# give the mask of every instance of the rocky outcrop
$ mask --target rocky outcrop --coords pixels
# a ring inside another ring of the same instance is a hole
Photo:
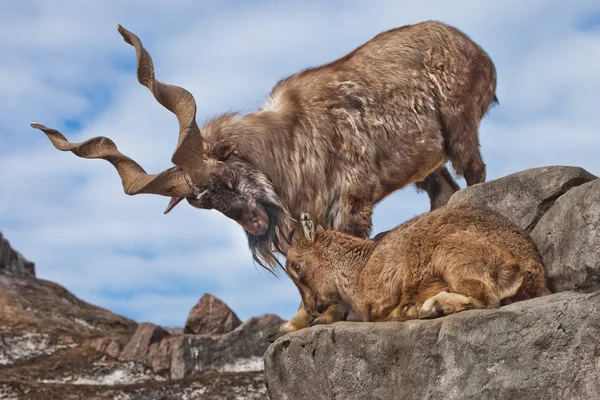
[[[13,249],[8,241],[3,236],[0,231],[0,274],[15,277],[35,277],[35,268],[34,264],[26,259],[18,252]]]
[[[557,199],[572,188],[597,178],[583,168],[567,166],[550,166],[525,170],[494,180],[466,188],[455,193],[449,200],[449,204],[464,203],[479,206],[484,206],[500,212],[520,227],[530,232],[541,217],[554,203]]]
[[[600,180],[585,170],[574,167],[546,167],[524,171],[464,189],[454,194],[449,203],[467,203],[491,208],[505,215],[530,233],[543,259],[549,284],[554,294],[491,310],[473,310],[433,320],[411,321],[400,323],[355,323],[345,322],[305,329],[279,338],[265,353],[265,377],[271,399],[543,399],[597,399],[600,388],[600,280]]]
[[[187,318],[184,329],[184,333],[205,334],[222,334],[230,332],[242,324],[236,314],[221,300],[211,294],[205,293],[190,312]]]
[[[197,375],[204,371],[213,369],[224,372],[257,371],[264,370],[262,356],[270,344],[267,339],[268,334],[277,330],[285,321],[273,314],[264,314],[266,315],[251,318],[230,333],[218,336],[200,335],[181,335],[163,340],[156,350],[156,355],[152,362],[152,366],[155,371],[168,371],[171,379],[178,379]],[[170,357],[164,357],[165,353]]]
[[[80,299],[56,283],[39,279],[23,278],[17,278],[0,275],[0,334],[7,336],[16,336],[24,334],[34,334],[48,335],[53,337],[68,336],[87,339],[109,334],[122,335],[131,335],[135,329],[137,324],[133,321],[96,306],[90,304]]]
[[[540,218],[531,235],[543,259],[550,289],[554,292],[569,290],[588,291],[600,291],[600,178],[571,190],[559,198],[549,210]]]
[[[284,321],[272,314],[252,319],[225,334],[182,334],[183,328],[164,329],[151,323],[138,323],[87,303],[57,284],[35,278],[32,263],[28,263],[20,254],[9,247],[1,247],[0,294],[0,398],[55,399],[194,399],[267,399],[262,373],[263,365],[262,356],[268,344],[266,333],[276,330]],[[234,325],[237,318],[212,318],[205,308],[205,321],[223,321],[219,329],[227,330]],[[235,316],[227,306],[216,308],[211,300],[209,307],[214,310],[228,310]],[[5,240],[0,245],[9,246]]]
[[[265,355],[266,380],[270,399],[316,400],[321,399],[518,399],[597,399],[600,392],[600,317],[600,293],[582,294],[567,292],[513,304],[497,310],[472,310],[433,320],[410,321],[402,323],[359,323],[345,322],[311,328],[286,335],[269,348]]]
[[[157,344],[164,338],[170,334],[161,327],[151,323],[140,323],[135,332],[119,357],[120,360],[127,361],[147,362],[148,358],[148,351],[151,345]]]
[[[205,335],[187,334],[171,335],[165,330],[153,324],[147,323],[141,323],[129,342],[119,357],[123,361],[133,361],[142,362],[150,366],[155,373],[164,373],[172,379],[182,379],[197,376],[208,370],[214,370],[225,372],[263,371],[263,364],[262,357],[269,344],[266,339],[268,334],[278,329],[285,321],[273,314],[266,314],[262,316],[251,318],[233,331],[222,335]]]

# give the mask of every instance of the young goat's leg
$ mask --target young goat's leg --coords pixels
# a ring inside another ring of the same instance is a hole
[[[315,319],[306,313],[302,302],[295,315],[287,322],[282,325],[277,332],[270,334],[267,338],[269,342],[273,342],[278,338],[288,333],[292,332],[311,326],[319,324],[329,324],[335,322],[344,320],[349,312],[346,307],[340,304],[333,305],[327,309],[327,311],[321,316]]]
[[[336,304],[331,306],[327,309],[325,313],[318,317],[308,325],[311,326],[317,325],[330,324],[336,322],[345,320],[347,316],[348,312],[347,308],[341,304]]]
[[[278,331],[268,335],[267,340],[270,342],[274,342],[278,338],[288,333],[296,331],[308,326],[314,319],[305,312],[302,301],[295,315],[288,321],[282,325],[280,327]]]
[[[425,319],[436,318],[466,310],[472,309],[495,308],[499,306],[500,302],[496,295],[492,293],[488,285],[482,280],[475,278],[471,278],[462,280],[453,284],[449,282],[452,292],[441,291],[434,296],[429,298],[424,302],[419,311],[419,319]]]

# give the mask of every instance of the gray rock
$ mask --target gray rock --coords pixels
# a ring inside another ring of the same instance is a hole
[[[125,347],[119,357],[119,360],[124,361],[128,361],[147,362],[147,358],[150,346],[159,342],[164,338],[170,334],[161,327],[154,324],[145,322],[138,325],[136,330],[129,342]]]
[[[198,375],[207,370],[224,370],[228,371],[247,370],[262,370],[262,362],[259,368],[247,364],[259,362],[270,343],[267,340],[268,334],[278,329],[285,321],[273,314],[266,314],[259,317],[253,317],[228,334],[220,335],[197,335],[187,334],[166,338],[150,350],[148,359],[155,373],[169,371],[170,379],[180,379]]]
[[[184,333],[207,334],[221,334],[230,332],[243,323],[237,316],[227,305],[226,303],[211,294],[205,293],[193,308],[188,315],[184,329]]]
[[[501,213],[528,232],[532,230],[539,219],[553,204],[558,198],[572,188],[596,179],[594,175],[579,167],[563,166],[549,166],[521,171],[498,179],[475,185],[456,192],[449,200],[449,204],[462,203],[488,207]]]
[[[506,306],[496,310],[472,310],[433,320],[383,323],[356,323],[344,322],[305,329],[287,335],[277,340],[265,353],[265,378],[270,399],[335,399],[560,399],[599,399],[600,386],[600,293],[586,294],[564,292]]]
[[[595,180],[572,189],[557,200],[554,204],[541,218],[530,234],[542,257],[550,289],[554,292],[570,290],[585,291],[600,290],[600,180]]]
[[[92,340],[89,346],[98,351],[106,354],[113,358],[117,358],[122,350],[122,345],[117,341],[110,338],[103,337]]]
[[[0,231],[0,273],[8,276],[24,278],[31,277],[31,278],[35,277],[35,265],[26,259],[18,252],[11,247],[9,242],[5,239],[4,239],[2,234]]]

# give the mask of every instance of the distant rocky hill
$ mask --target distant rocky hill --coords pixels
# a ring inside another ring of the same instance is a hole
[[[226,304],[208,293],[204,295],[188,316],[185,329],[165,329],[150,323],[138,323],[82,301],[58,284],[36,278],[34,265],[13,249],[0,233],[0,399],[172,399],[267,399],[266,390],[263,380],[263,354],[269,344],[266,338],[269,333],[276,330],[284,321],[276,315],[268,314],[242,322]]]
[[[433,320],[377,323],[343,322],[301,330],[281,337],[265,353],[265,378],[271,399],[317,400],[322,399],[523,399],[600,399],[600,179],[581,168],[557,166],[531,169],[467,188],[454,194],[449,203],[465,203],[488,207],[500,212],[531,234],[543,259],[552,295],[513,304],[493,310],[472,310]]]

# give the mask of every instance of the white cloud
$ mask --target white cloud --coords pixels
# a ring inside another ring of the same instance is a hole
[[[174,116],[157,104],[147,89],[138,84],[133,71],[135,52],[113,29],[117,21],[138,35],[152,54],[159,79],[184,86],[197,96],[199,122],[220,112],[232,110],[252,111],[278,80],[294,72],[338,58],[383,30],[420,20],[439,19],[461,28],[488,51],[497,66],[499,104],[481,124],[481,142],[489,179],[530,167],[559,164],[581,165],[597,175],[600,171],[595,111],[600,84],[597,68],[600,60],[600,28],[600,6],[594,0],[571,3],[556,1],[463,1],[460,6],[443,1],[421,3],[389,1],[368,2],[350,1],[286,3],[259,2],[244,3],[180,1],[82,2],[65,1],[58,4],[37,0],[0,5],[0,35],[11,40],[0,42],[0,131],[0,194],[0,228],[18,250],[36,262],[40,277],[56,280],[86,300],[139,319],[181,326],[189,309],[205,291],[221,297],[243,318],[273,311],[288,319],[296,310],[299,300],[295,287],[283,276],[278,279],[253,266],[241,227],[220,214],[181,205],[165,217],[162,213],[169,199],[145,195],[131,197],[124,194],[117,173],[106,161],[81,159],[54,149],[43,134],[28,127],[31,119],[62,130],[73,142],[99,135],[112,137],[121,151],[138,161],[149,173],[167,168],[176,142],[177,123]],[[375,231],[384,230],[428,209],[428,198],[409,187],[378,204],[374,217]],[[67,120],[79,121],[81,129],[66,124]]]

